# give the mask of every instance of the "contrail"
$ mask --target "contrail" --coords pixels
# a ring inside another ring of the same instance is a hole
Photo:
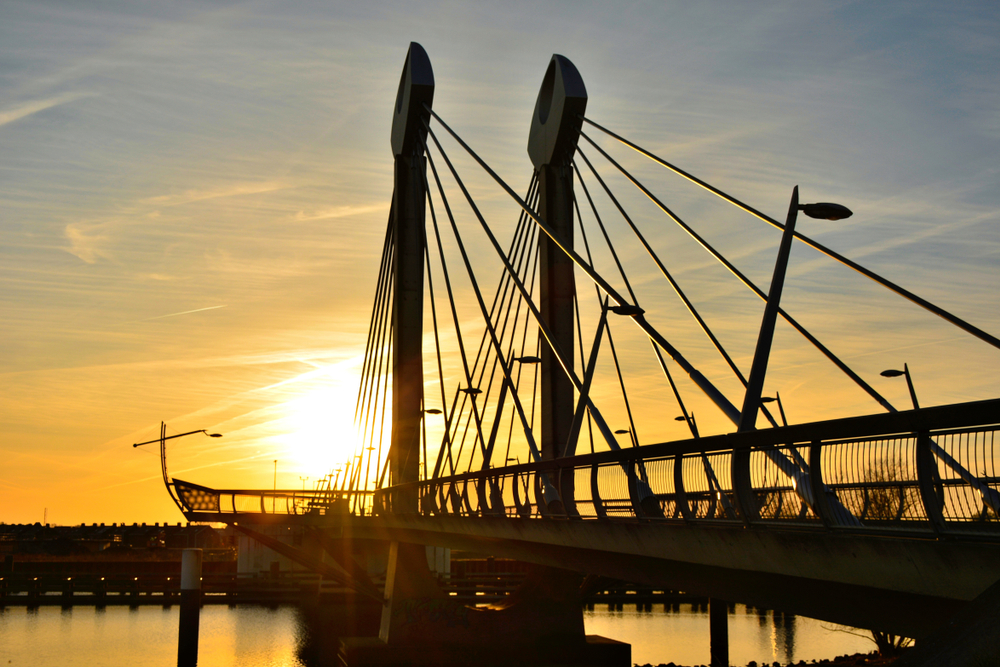
[[[227,307],[226,305],[218,305],[220,306],[215,306],[185,311],[147,318],[139,321],[148,321],[176,316],[193,313],[217,309]]]

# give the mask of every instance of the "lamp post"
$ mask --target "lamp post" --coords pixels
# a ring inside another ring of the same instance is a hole
[[[756,420],[761,403],[761,393],[764,382],[792,243],[798,211],[803,211],[807,216],[818,219],[837,220],[850,217],[853,213],[843,205],[828,203],[800,204],[798,186],[794,186],[759,333],[737,428],[739,432],[754,431]],[[713,666],[729,664],[728,635],[725,603],[710,599],[711,651],[711,662]],[[749,451],[733,457],[733,485],[738,505],[744,516],[748,516],[755,500],[752,496],[749,471]]]
[[[179,619],[177,667],[196,667],[198,652],[200,617],[200,609],[202,598],[201,584],[202,562],[202,549],[185,549],[182,555],[182,568],[180,586],[181,601]],[[159,442],[160,447],[163,478],[169,492],[176,502],[167,473],[166,460],[166,441],[198,433],[214,438],[222,437],[221,433],[208,433],[206,429],[200,429],[166,437],[166,425],[161,421],[160,438],[133,444],[133,448]]]
[[[700,436],[693,411],[684,415],[679,415],[674,418],[675,421],[687,423],[691,432],[693,438],[699,438]]]
[[[274,460],[274,470],[273,485],[273,489],[276,493],[276,474],[277,460]]]
[[[199,433],[201,433],[209,437],[216,438],[224,437],[219,433],[208,433],[207,429],[200,429],[170,436],[166,436],[166,424],[161,421],[160,434],[159,438],[143,442],[133,444],[133,448],[155,443],[159,443],[160,447],[161,469],[164,483],[171,497],[178,506],[182,507],[175,494],[170,480],[168,476],[166,458],[166,441]]]
[[[182,437],[198,433],[202,433],[209,437],[216,438],[224,437],[219,433],[208,433],[206,429],[201,429],[170,436],[161,435],[161,437],[148,441],[133,444],[133,448],[149,444],[158,443],[168,440]],[[161,422],[161,427],[166,425]]]
[[[753,430],[761,401],[760,395],[764,383],[774,330],[797,218],[797,212],[801,210],[808,216],[816,219],[839,220],[852,216],[852,211],[842,205],[829,203],[799,204],[798,186],[794,186],[792,195],[762,321],[737,431]]]
[[[423,457],[423,478],[428,479],[428,472],[427,443],[428,441],[426,429],[426,415],[439,415],[444,413],[441,409],[433,408],[426,408],[421,410],[421,415],[422,443],[421,442]]]
[[[901,376],[905,376],[912,403],[914,409],[919,409],[919,406],[911,376],[908,369],[908,365],[904,363],[904,368],[902,371],[895,369],[886,369],[879,374],[883,377],[892,378]]]
[[[788,425],[785,413],[783,409],[783,405],[780,398],[780,393],[777,391],[775,397],[762,397],[759,401],[763,404],[774,402],[777,402],[783,426],[787,426]]]
[[[634,447],[638,447],[638,443],[631,429],[619,429],[613,432],[618,435],[629,435],[630,441]]]

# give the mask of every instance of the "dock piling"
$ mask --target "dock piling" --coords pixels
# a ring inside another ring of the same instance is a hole
[[[195,548],[184,549],[182,556],[181,591],[178,644],[178,667],[197,667],[201,600],[202,594],[201,576],[202,572],[202,550]]]

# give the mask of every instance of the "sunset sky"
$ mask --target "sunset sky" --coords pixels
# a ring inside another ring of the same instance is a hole
[[[224,438],[186,437],[171,447],[171,473],[209,486],[271,488],[276,459],[279,488],[309,486],[353,446],[351,418],[392,187],[389,133],[399,75],[410,40],[423,44],[437,78],[434,108],[513,186],[523,192],[532,171],[525,149],[537,89],[553,52],[574,61],[590,95],[587,115],[780,220],[796,183],[805,201],[836,201],[856,212],[841,224],[802,219],[800,230],[995,335],[1000,333],[997,287],[1000,264],[1000,12],[995,3],[883,2],[648,3],[260,2],[218,3],[4,2],[0,12],[0,521],[60,523],[181,520],[163,488],[155,449],[129,446],[158,436],[161,419],[171,434],[205,428]],[[879,378],[878,371],[908,363],[924,406],[997,397],[1000,392],[1000,353],[800,244],[793,251],[783,305],[900,408],[909,405],[904,382]],[[763,305],[639,197],[626,198],[746,373]],[[766,290],[780,234],[607,140],[602,140]],[[780,392],[793,422],[879,412],[879,407],[781,324],[764,391]],[[740,388],[662,286],[649,318],[739,405]],[[655,418],[676,410],[649,358],[634,377],[645,443],[686,436],[681,424]],[[704,432],[733,429],[675,372]],[[473,188],[498,217],[516,212],[484,177],[475,174]],[[656,270],[634,249],[635,274],[652,285]]]

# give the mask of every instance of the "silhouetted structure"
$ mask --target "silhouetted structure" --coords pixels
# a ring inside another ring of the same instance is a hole
[[[337,561],[344,540],[383,539],[391,542],[380,646],[426,648],[428,641],[454,650],[423,659],[455,659],[465,647],[513,647],[521,660],[552,635],[566,640],[551,658],[568,659],[582,649],[581,580],[554,568],[565,568],[917,637],[927,635],[997,580],[1000,537],[997,442],[1000,399],[901,411],[778,304],[791,243],[800,241],[998,349],[1000,340],[793,229],[798,212],[825,219],[845,218],[851,211],[835,203],[799,204],[797,186],[782,224],[587,117],[583,78],[567,58],[553,55],[535,103],[528,152],[535,170],[522,198],[433,109],[434,78],[426,52],[411,43],[397,95],[391,141],[395,164],[394,190],[366,351],[356,416],[367,440],[347,466],[312,491],[213,489],[174,479],[163,478],[189,520],[235,522],[253,538],[253,524],[304,525],[320,533],[327,553]],[[745,376],[587,154],[592,150],[766,304],[752,366]],[[769,291],[765,293],[592,137],[594,129],[784,233]],[[887,413],[779,427],[761,395],[776,319],[786,322]],[[667,338],[640,303],[642,288],[629,278],[632,268],[612,239],[593,195],[606,199],[746,391],[734,403]],[[466,549],[533,562],[544,568],[530,574],[516,604],[489,612],[458,607],[434,586],[422,544]],[[652,361],[662,372],[677,406],[658,418],[685,421],[692,438],[644,446],[638,434],[612,327],[625,326],[649,339]],[[503,247],[434,129],[460,146],[522,211],[512,239]],[[481,258],[470,257],[448,192],[458,192],[503,268],[491,304],[481,287]],[[736,432],[702,438],[665,359],[674,361],[697,389],[733,424]],[[599,363],[611,360],[629,425],[613,432],[593,396]],[[478,342],[463,339],[454,286],[457,274],[467,276],[484,331]],[[449,310],[457,343],[458,388],[443,372],[441,332]],[[371,588],[343,557],[327,574],[362,592]],[[432,328],[437,386],[425,394],[423,344]],[[442,413],[445,429],[436,457],[429,456],[425,419]],[[385,451],[380,425],[392,382],[392,433]],[[585,319],[580,281],[594,285],[591,320]],[[372,643],[345,648],[349,662],[379,648]],[[316,558],[275,544],[288,557],[306,563]],[[434,281],[442,276],[446,295],[438,310]],[[596,251],[608,254],[608,276],[597,269]],[[447,253],[441,237],[450,228],[455,242]],[[583,211],[596,223],[587,237]],[[756,430],[759,413],[773,428]],[[726,662],[723,647],[712,659]]]

